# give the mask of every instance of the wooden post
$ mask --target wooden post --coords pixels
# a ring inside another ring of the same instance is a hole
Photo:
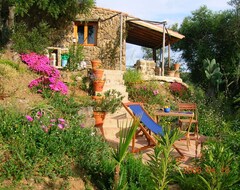
[[[161,75],[164,76],[164,67],[165,65],[164,60],[165,46],[165,28],[166,22],[164,22],[163,25],[163,37],[162,52],[162,68]]]
[[[123,16],[121,12],[120,17],[120,60],[119,58],[120,64],[120,68],[118,69],[122,70],[122,50],[123,46],[122,42],[123,38],[123,33],[122,35],[123,31]]]
[[[152,48],[153,54],[153,59],[155,62],[156,63],[157,62],[156,57],[156,48]]]
[[[170,43],[170,39],[168,37],[168,69],[170,69],[170,52],[171,48]]]

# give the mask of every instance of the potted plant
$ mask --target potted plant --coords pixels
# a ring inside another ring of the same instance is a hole
[[[93,89],[96,93],[97,90],[97,92],[101,92],[103,89],[105,82],[104,78],[103,80],[102,78],[104,70],[103,69],[95,68],[94,68],[90,74],[90,78],[92,81]]]
[[[96,101],[102,101],[100,100],[104,97],[99,93],[96,93],[93,97],[92,95],[92,99]]]
[[[101,79],[94,79],[93,82],[93,88],[95,92],[102,92],[105,82],[105,80]]]
[[[117,111],[121,106],[121,103],[124,97],[120,92],[114,89],[110,89],[105,92],[104,93],[102,98],[101,101],[95,101],[94,105],[93,106],[93,110],[97,112],[113,113]]]
[[[180,67],[180,63],[175,63],[174,65],[174,69],[175,71],[179,71]]]
[[[105,70],[98,68],[99,69],[94,68],[96,69],[92,69],[92,72],[95,78],[98,79],[102,79],[102,78],[104,71]]]
[[[68,62],[69,56],[69,54],[65,53],[61,55],[61,63],[62,67],[66,67]]]
[[[104,137],[103,127],[102,129],[102,127],[105,117],[107,113],[113,113],[117,111],[121,106],[121,103],[124,97],[122,94],[114,89],[107,90],[109,91],[104,92],[102,99],[98,101],[94,101],[93,104],[93,115],[95,119],[95,126],[100,128],[101,131]]]
[[[97,69],[101,67],[101,60],[97,59],[93,59],[95,60],[91,60],[92,68],[93,69]]]

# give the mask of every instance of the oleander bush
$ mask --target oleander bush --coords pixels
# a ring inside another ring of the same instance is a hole
[[[217,190],[226,189],[236,190],[240,188],[239,156],[237,156],[231,151],[229,146],[223,143],[219,140],[209,141],[206,145],[202,152],[202,159],[195,165],[191,166],[187,166],[182,169],[182,173],[174,176],[175,179],[179,184],[182,189],[187,189],[191,190],[196,189],[202,190],[207,189],[219,189]]]

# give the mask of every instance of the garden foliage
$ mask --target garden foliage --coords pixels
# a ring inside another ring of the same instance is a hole
[[[182,99],[185,99],[189,97],[189,92],[190,92],[186,86],[185,86],[181,83],[176,82],[172,82],[169,87],[170,90],[174,96],[179,97]]]

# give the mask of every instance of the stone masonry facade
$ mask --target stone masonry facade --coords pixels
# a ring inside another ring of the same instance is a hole
[[[87,22],[90,21],[97,21],[97,42],[96,46],[84,46],[84,52],[85,60],[83,60],[89,64],[92,59],[100,59],[102,62],[102,66],[104,69],[123,70],[127,69],[126,68],[126,17],[127,15],[120,12],[107,9],[94,7],[87,15],[78,14],[75,21]],[[69,31],[68,35],[64,39],[62,46],[65,47],[69,47],[73,44],[74,34],[74,21],[72,27]],[[122,48],[120,48],[121,18],[122,13]],[[120,61],[120,50],[121,52],[121,64]]]

